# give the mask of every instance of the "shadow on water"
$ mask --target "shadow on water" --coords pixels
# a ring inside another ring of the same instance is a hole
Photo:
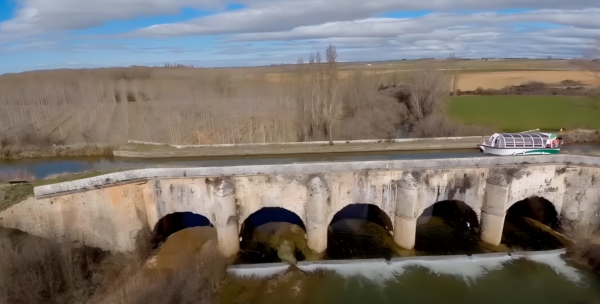
[[[241,226],[240,237],[241,235],[240,250],[236,264],[251,263],[269,263],[285,261],[293,264],[297,261],[305,260],[307,256],[311,256],[305,237],[305,226],[299,216],[292,212],[282,208],[274,207],[267,207],[259,210],[248,217]]]
[[[344,208],[337,213],[332,220],[328,229],[328,238],[326,254],[326,258],[331,259],[359,259],[382,258],[388,259],[398,255],[401,248],[395,244],[390,233],[392,230],[392,222],[387,214],[376,206],[364,204],[354,204]]]
[[[551,202],[541,197],[531,197],[516,203],[508,209],[505,220],[502,238],[502,243],[512,248],[523,250],[548,250],[562,248],[565,246],[554,232],[560,230],[560,224],[557,211]]]
[[[415,247],[416,255],[436,255],[459,254],[468,254],[488,252],[481,244],[479,222],[476,213],[467,205],[463,201],[450,200],[439,202],[424,210],[423,214],[417,219],[417,225]]]

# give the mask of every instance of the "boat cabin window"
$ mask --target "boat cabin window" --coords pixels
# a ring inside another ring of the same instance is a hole
[[[499,148],[537,148],[554,147],[558,147],[562,145],[560,141],[556,139],[552,140],[549,136],[549,134],[543,133],[499,133],[495,134],[489,138],[488,145]]]

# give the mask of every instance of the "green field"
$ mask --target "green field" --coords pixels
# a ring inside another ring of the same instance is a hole
[[[447,110],[450,117],[455,120],[465,124],[495,126],[499,131],[508,132],[519,132],[538,128],[544,130],[552,130],[580,128],[591,129],[600,129],[600,99],[596,98],[561,96],[461,96],[451,98]]]

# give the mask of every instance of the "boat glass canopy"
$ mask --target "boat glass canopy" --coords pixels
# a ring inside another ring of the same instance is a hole
[[[552,142],[552,138],[550,134],[544,133],[498,133],[490,137],[490,146],[500,148],[546,148],[546,146]]]

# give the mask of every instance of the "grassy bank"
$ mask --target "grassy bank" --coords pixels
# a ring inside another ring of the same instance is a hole
[[[600,129],[600,99],[581,97],[555,96],[459,96],[451,99],[448,105],[447,112],[450,117],[459,122],[467,124],[495,126],[499,131],[512,132],[518,132],[538,128],[545,130],[553,130],[581,128],[586,129]]]
[[[109,170],[105,171],[94,171],[71,174],[65,174],[47,179],[33,180],[28,184],[11,185],[5,182],[0,182],[0,212],[5,210],[14,205],[21,202],[34,195],[33,191],[34,187],[57,183],[65,182],[97,176],[118,171],[119,170]]]

